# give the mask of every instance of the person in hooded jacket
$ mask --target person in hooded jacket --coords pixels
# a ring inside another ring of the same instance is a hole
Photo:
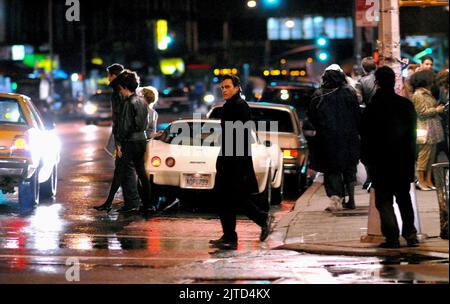
[[[358,99],[354,89],[347,84],[345,75],[337,65],[331,65],[322,76],[322,87],[313,95],[308,112],[308,116],[316,131],[316,135],[314,139],[315,151],[315,170],[324,174],[324,184],[327,195],[330,199],[330,204],[325,210],[329,212],[335,211],[342,206],[346,209],[355,209],[354,189],[356,184],[356,174],[359,161],[360,151],[359,129],[360,125],[360,111]],[[345,202],[346,193],[348,194],[349,200]]]

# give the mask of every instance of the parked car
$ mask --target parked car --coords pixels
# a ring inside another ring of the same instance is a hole
[[[62,121],[76,119],[81,119],[85,117],[83,106],[83,102],[74,98],[63,100],[53,103],[51,106],[51,110],[57,118],[58,120]]]
[[[265,88],[261,97],[257,102],[265,102],[293,106],[296,110],[300,120],[305,120],[308,106],[314,93],[320,86],[320,84],[315,82],[272,82]]]
[[[268,141],[277,144],[283,152],[284,160],[284,173],[287,187],[292,188],[288,190],[300,191],[307,187],[309,180],[308,176],[309,162],[309,151],[307,142],[302,129],[302,124],[294,108],[286,105],[256,102],[258,103],[248,102],[250,107],[253,120],[258,123],[265,122],[266,126],[257,124],[258,130],[257,129],[258,137],[263,141]],[[218,103],[212,107],[211,111],[208,113],[207,118],[212,119],[221,119],[223,103]],[[270,122],[277,124],[277,130],[270,129]]]
[[[146,170],[150,178],[152,191],[162,196],[175,193],[179,198],[188,200],[193,194],[201,192],[206,193],[212,191],[215,187],[216,163],[221,147],[221,128],[220,121],[210,120],[180,120],[170,124],[159,139],[149,141],[146,158]],[[252,131],[252,144],[253,162],[259,186],[259,196],[264,206],[281,203],[283,184],[283,158],[280,148],[275,145],[268,147],[262,144],[254,131]]]
[[[101,121],[110,120],[112,119],[112,111],[111,98],[112,92],[108,91],[99,91],[94,94],[85,102],[83,107],[85,118],[86,124],[97,124]]]
[[[156,110],[169,110],[173,113],[178,113],[184,110],[189,110],[191,106],[191,102],[188,96],[188,91],[183,89],[165,89],[159,93],[159,99],[156,105]]]
[[[0,190],[4,193],[14,193],[17,186],[20,208],[29,209],[39,204],[40,198],[51,198],[55,196],[57,191],[58,165],[60,158],[60,142],[55,132],[53,121],[44,121],[41,115],[29,97],[22,95],[0,93]]]

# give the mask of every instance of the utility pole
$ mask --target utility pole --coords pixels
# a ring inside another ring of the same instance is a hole
[[[81,30],[81,51],[82,77],[83,98],[85,101],[87,97],[86,82],[87,77],[86,72],[87,74],[86,67],[86,27],[83,23],[80,28]]]
[[[399,0],[380,0],[380,13],[379,34],[378,47],[380,55],[380,64],[388,66],[392,68],[396,74],[397,78],[395,91],[401,95],[403,85],[402,81],[401,52],[400,24],[399,17]]]
[[[53,101],[54,93],[54,83],[53,68],[54,70],[53,63],[54,58],[53,37],[54,36],[53,29],[53,0],[49,0],[48,5],[48,12],[49,20],[48,18],[49,32],[49,57],[50,63],[49,68],[50,66],[49,77],[49,100],[46,101],[48,102],[52,102]]]

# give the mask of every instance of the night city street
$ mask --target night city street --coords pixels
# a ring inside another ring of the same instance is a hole
[[[164,303],[281,303],[280,298],[305,299],[303,285],[337,286],[328,290],[308,289],[313,297],[354,298],[345,286],[406,286],[449,287],[448,203],[449,199],[448,135],[449,83],[449,0],[144,0],[35,0],[0,0],[0,287],[57,285],[72,286],[141,286],[143,290],[99,289],[98,296],[106,295],[116,300],[143,292],[165,298]],[[418,294],[431,298],[431,291],[390,290],[404,301]],[[371,287],[366,290],[379,301],[393,300],[384,291],[372,292]]]

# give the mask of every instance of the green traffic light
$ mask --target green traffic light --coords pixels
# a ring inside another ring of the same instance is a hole
[[[326,52],[320,52],[318,56],[318,58],[321,62],[325,62],[328,61],[329,57],[329,54]]]
[[[321,37],[317,39],[316,44],[320,47],[326,47],[328,44],[328,39],[324,37]]]
[[[18,88],[18,84],[15,82],[14,81],[11,85],[11,87],[12,91],[16,91]]]

